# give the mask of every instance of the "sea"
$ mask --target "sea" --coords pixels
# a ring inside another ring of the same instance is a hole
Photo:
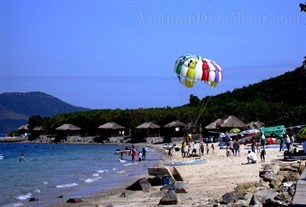
[[[147,168],[155,165],[161,161],[163,154],[158,149],[146,147],[147,151],[146,160],[132,162],[129,155],[125,154],[123,159],[120,159],[118,154],[114,153],[118,149],[122,149],[126,146],[119,145],[91,144],[61,144],[21,143],[0,143],[0,207],[6,207],[25,206],[46,207],[55,205],[57,203],[64,202],[70,198],[80,198],[91,195],[118,187],[132,184],[140,175],[147,174]],[[29,201],[30,198],[37,198],[38,201]],[[24,154],[24,159],[20,161],[21,154]],[[141,146],[136,146],[137,150],[141,150]]]

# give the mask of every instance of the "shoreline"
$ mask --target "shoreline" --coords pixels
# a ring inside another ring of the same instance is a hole
[[[85,196],[79,197],[82,201],[82,202],[78,204],[78,203],[73,204],[65,202],[58,202],[53,205],[50,206],[52,207],[56,207],[81,206],[96,206],[94,205],[90,205],[91,201],[108,200],[112,196],[116,197],[126,191],[126,188],[130,186],[138,180],[145,177],[148,177],[147,170],[143,173],[133,178],[131,181],[127,182],[127,184],[123,185],[110,189],[95,193],[94,194]],[[132,143],[136,146],[144,146],[158,150],[159,152],[162,156],[163,157],[152,166],[150,167],[155,167],[159,166],[167,159],[167,155],[166,153],[161,146],[157,146],[156,144],[144,143]],[[94,143],[97,144],[103,144],[110,145],[108,144],[116,145],[129,146],[132,144],[130,143],[118,143],[120,144],[114,143]],[[60,143],[63,144],[78,144],[76,143]],[[91,144],[89,143],[80,143],[83,144]],[[70,198],[66,198],[67,201]],[[106,205],[105,203],[103,206]],[[107,204],[108,205],[112,203]],[[146,161],[141,161],[144,162]]]
[[[241,146],[241,155],[236,157],[235,156],[227,157],[224,149],[220,149],[215,142],[215,150],[214,154],[211,153],[203,155],[201,159],[208,161],[203,164],[194,165],[176,166],[176,167],[188,185],[187,193],[181,194],[177,194],[178,200],[178,204],[170,206],[176,207],[193,206],[214,206],[210,204],[219,199],[227,193],[233,191],[238,184],[249,182],[259,182],[259,173],[265,165],[273,163],[282,163],[283,152],[279,152],[278,148],[272,148],[267,150],[266,162],[257,162],[256,164],[242,165],[246,160],[247,151],[246,146]],[[142,206],[157,207],[160,199],[162,198],[160,190],[161,186],[151,186],[149,192],[137,191],[128,191],[125,189],[137,180],[131,180],[130,185],[122,186],[82,198],[82,203],[59,203],[51,207],[79,207],[83,206],[99,207],[111,205],[115,207],[135,207]],[[192,160],[193,158],[181,158],[181,152],[174,152],[172,158],[167,157],[166,150],[162,149],[162,144],[145,144],[148,146],[164,151],[162,162],[156,164],[156,166],[165,166],[165,163],[171,161],[183,161]],[[147,174],[139,175],[138,178],[146,178],[151,177]]]

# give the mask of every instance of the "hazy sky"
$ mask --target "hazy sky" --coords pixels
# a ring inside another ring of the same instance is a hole
[[[124,109],[175,106],[186,104],[191,93],[201,98],[210,95],[214,95],[252,84],[268,78],[275,77],[302,65],[306,51],[306,12],[300,12],[299,4],[302,0],[259,0],[255,1],[235,0],[154,0],[81,0],[0,0],[0,93],[9,92],[24,92],[39,91],[47,93],[73,105],[97,109],[104,108],[120,108]],[[223,80],[215,89],[202,82],[197,82],[193,89],[189,89],[180,84],[174,72],[174,64],[177,58],[185,54],[197,54],[216,61],[223,69]]]

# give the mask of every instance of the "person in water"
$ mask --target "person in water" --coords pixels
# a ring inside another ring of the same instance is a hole
[[[22,153],[20,157],[19,158],[20,163],[22,161],[24,161],[25,157],[23,153]]]

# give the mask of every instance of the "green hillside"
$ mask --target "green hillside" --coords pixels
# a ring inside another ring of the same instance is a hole
[[[115,122],[129,129],[135,130],[135,127],[145,122],[150,121],[162,126],[177,119],[186,123],[194,122],[196,117],[201,114],[197,122],[197,125],[205,126],[219,118],[224,118],[230,115],[234,115],[246,123],[259,120],[267,125],[265,126],[282,124],[286,126],[290,126],[302,124],[306,124],[306,75],[304,67],[300,67],[296,69],[274,78],[267,80],[238,89],[210,97],[206,97],[202,100],[195,96],[190,96],[189,104],[179,107],[150,108],[144,109],[123,110],[119,109],[113,110],[108,109],[62,114],[50,118],[34,117],[30,118],[29,124],[34,126],[38,125],[42,125],[49,129],[50,133],[54,132],[54,129],[58,126],[65,123],[71,123],[82,128],[81,133],[88,135],[94,135],[100,132],[97,127],[107,122]],[[204,113],[199,113],[205,104]],[[133,136],[138,133],[133,131]]]
[[[29,116],[39,115],[43,117],[51,117],[57,114],[62,113],[67,113],[79,111],[86,111],[91,109],[74,106],[70,104],[64,102],[59,99],[47,94],[40,92],[36,92],[22,93],[17,92],[13,93],[4,93],[0,94],[0,135],[14,130],[22,124],[27,123]]]

